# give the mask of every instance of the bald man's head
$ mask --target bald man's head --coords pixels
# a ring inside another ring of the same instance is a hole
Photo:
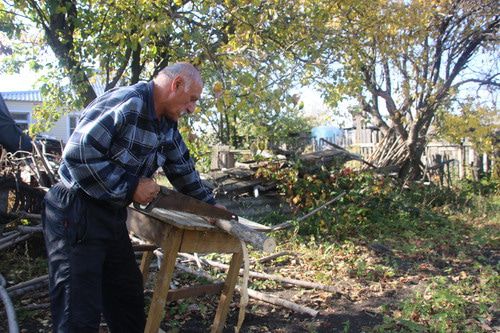
[[[157,77],[163,76],[168,79],[172,80],[179,76],[180,76],[184,79],[185,83],[184,88],[186,92],[192,85],[194,83],[200,86],[203,86],[202,78],[198,70],[192,64],[185,62],[180,62],[168,66],[164,68],[158,73]]]
[[[198,70],[191,64],[184,62],[179,62],[171,65],[162,69],[154,79],[154,89],[153,93],[154,97],[155,111],[159,118],[165,116],[174,121],[178,121],[181,116],[188,114],[192,114],[195,110],[196,103],[199,99],[203,88],[203,84],[201,76]]]

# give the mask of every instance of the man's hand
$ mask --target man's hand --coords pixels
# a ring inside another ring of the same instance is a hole
[[[216,223],[217,219],[215,218],[207,218],[207,220],[210,224],[214,225]],[[215,204],[214,207],[220,208],[226,210],[228,209],[224,206],[219,204]]]
[[[160,187],[153,179],[147,178],[141,178],[139,181],[133,196],[133,201],[140,204],[144,205],[149,203],[154,200],[160,191]]]

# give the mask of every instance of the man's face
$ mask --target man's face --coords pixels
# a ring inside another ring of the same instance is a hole
[[[193,82],[187,90],[187,92],[185,88],[185,83],[184,81],[175,86],[169,110],[167,112],[167,117],[174,121],[178,121],[180,117],[181,117],[187,114],[191,114],[195,111],[196,103],[200,98],[202,90],[202,86],[198,82]]]

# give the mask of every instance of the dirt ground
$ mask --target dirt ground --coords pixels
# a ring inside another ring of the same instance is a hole
[[[248,304],[244,323],[241,332],[276,332],[280,333],[305,332],[329,333],[338,332],[362,332],[381,323],[383,317],[375,313],[369,304],[349,304],[350,302],[338,299],[318,305],[309,294],[301,298],[301,305],[315,306],[322,309],[317,316],[313,318],[307,315],[295,313],[289,310],[253,300]],[[204,319],[199,313],[192,313],[182,324],[180,328],[173,327],[168,321],[164,321],[162,328],[168,332],[208,332],[211,324],[211,317],[207,315]],[[226,324],[225,333],[233,332],[237,322],[239,309],[234,302]],[[291,290],[286,293],[291,299],[301,291]],[[236,302],[239,297],[235,297]]]

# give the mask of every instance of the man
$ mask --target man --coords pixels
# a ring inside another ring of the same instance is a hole
[[[44,233],[48,255],[51,307],[54,332],[97,332],[102,312],[112,332],[143,332],[145,323],[142,277],[136,263],[126,227],[127,206],[132,202],[146,204],[153,200],[161,188],[151,177],[160,166],[170,181],[179,191],[214,205],[215,201],[209,190],[203,186],[187,149],[178,131],[177,122],[182,115],[194,113],[196,103],[201,94],[203,85],[199,72],[189,63],[177,63],[163,69],[152,81],[138,83],[132,86],[114,89],[97,98],[84,111],[77,127],[65,147],[59,172],[62,181],[50,189],[46,196],[43,217]]]

